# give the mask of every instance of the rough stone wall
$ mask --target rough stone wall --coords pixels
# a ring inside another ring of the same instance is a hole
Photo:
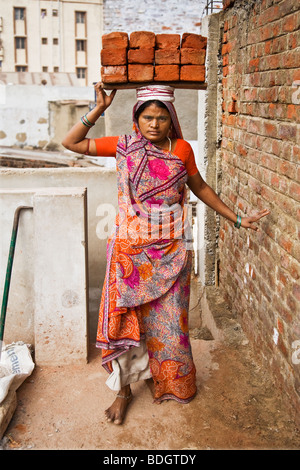
[[[259,223],[260,229],[258,233],[234,228],[232,224],[222,220],[219,241],[220,273],[220,286],[224,291],[233,311],[241,321],[243,327],[262,358],[266,367],[271,368],[282,391],[299,407],[300,385],[300,250],[299,242],[300,202],[300,170],[299,166],[300,146],[300,69],[300,0],[263,0],[253,1],[231,0],[224,2],[224,22],[221,36],[223,112],[220,154],[222,162],[221,197],[233,210],[245,216],[253,210],[270,209],[272,213]]]

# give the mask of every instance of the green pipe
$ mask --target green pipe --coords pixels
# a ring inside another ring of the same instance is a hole
[[[9,291],[11,278],[14,255],[17,236],[19,221],[20,214],[21,210],[26,209],[33,209],[32,207],[24,206],[19,206],[15,211],[11,239],[9,253],[6,274],[4,287],[2,304],[0,322],[0,359],[1,357],[2,345],[3,341],[5,321],[7,308]]]

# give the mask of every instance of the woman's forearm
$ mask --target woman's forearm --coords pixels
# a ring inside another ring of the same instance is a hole
[[[201,189],[198,193],[198,196],[201,201],[214,210],[219,214],[229,220],[235,223],[237,220],[237,214],[235,213],[222,201],[211,187],[204,182]]]
[[[241,226],[245,228],[249,228],[255,231],[259,230],[256,223],[271,212],[267,208],[260,211],[256,214],[251,216],[243,217],[237,216],[237,214],[230,209],[218,196],[215,192],[202,178],[199,172],[197,174],[189,177],[188,184],[191,190],[201,201],[214,210],[219,214],[225,218],[233,222],[238,228]]]
[[[87,149],[87,141],[86,136],[89,130],[89,128],[80,120],[73,126],[67,134],[61,144],[68,149],[78,153],[85,153]],[[96,107],[90,111],[86,115],[86,117],[91,124],[94,124],[104,111],[102,108]]]
[[[117,90],[113,90],[110,95],[106,94],[101,83],[100,82],[95,85],[96,98],[96,106],[90,111],[78,122],[73,126],[67,134],[61,144],[68,149],[78,153],[84,154],[87,150],[88,146],[88,140],[86,137],[90,127],[94,125],[103,112],[109,107],[113,100]],[[94,142],[92,142],[92,149],[90,146],[89,151],[89,155],[96,155],[96,150]]]
[[[199,172],[195,175],[190,177],[189,176],[188,185],[193,193],[203,202],[222,216],[235,223],[237,220],[237,216],[218,196],[215,192],[202,178]]]

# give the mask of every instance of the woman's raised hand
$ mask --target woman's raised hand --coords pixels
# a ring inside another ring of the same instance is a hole
[[[97,82],[94,86],[94,87],[96,94],[96,105],[104,111],[105,110],[110,106],[115,96],[117,90],[115,88],[108,96],[106,93],[101,82]]]

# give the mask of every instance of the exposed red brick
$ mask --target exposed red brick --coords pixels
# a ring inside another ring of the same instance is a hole
[[[160,65],[180,64],[180,51],[178,50],[167,50],[159,49],[155,51],[155,64]]]
[[[157,81],[178,81],[180,77],[179,69],[180,71],[179,65],[158,65],[156,66],[155,67],[155,71],[154,80]]]
[[[124,32],[111,32],[113,33],[109,33],[102,36],[102,48],[104,49],[108,48],[115,49],[122,48],[126,48],[128,47],[129,37],[128,39],[128,34]]]
[[[180,76],[180,80],[185,81],[195,81],[204,82],[205,80],[205,66],[201,65],[183,65],[182,67],[181,65]]]
[[[228,112],[231,113],[237,113],[237,105],[236,101],[233,100],[229,105],[228,108]]]
[[[157,49],[161,49],[176,50],[180,48],[180,43],[181,37],[180,39],[180,34],[157,34],[156,37],[156,47]]]
[[[152,64],[154,60],[154,48],[142,48],[138,49],[129,49],[128,52],[128,63],[143,64]]]
[[[194,65],[204,65],[205,63],[206,51],[204,50],[200,50],[188,48],[182,48],[180,52],[180,56],[181,56],[180,60],[181,64],[185,65],[189,64]]]
[[[248,236],[247,243],[249,250],[245,256],[245,239],[232,230],[225,232],[226,222],[221,222],[219,243],[220,269],[220,287],[225,291],[227,299],[239,299],[234,304],[234,310],[242,320],[243,325],[259,354],[263,352],[266,361],[287,396],[298,406],[300,390],[300,369],[294,366],[292,380],[289,375],[292,351],[292,338],[298,339],[300,330],[295,334],[294,316],[300,296],[299,280],[300,272],[299,264],[300,254],[297,231],[300,219],[300,210],[296,209],[300,198],[299,182],[300,172],[295,165],[300,160],[300,151],[297,145],[297,132],[300,120],[299,101],[300,96],[295,81],[300,79],[299,0],[263,0],[259,2],[250,2],[247,18],[241,14],[244,2],[235,2],[236,8],[226,10],[224,14],[224,31],[219,49],[223,60],[223,74],[222,85],[223,109],[219,133],[223,137],[220,145],[223,164],[221,191],[220,195],[236,212],[238,207],[244,215],[251,209],[271,208],[271,214],[258,223],[261,234],[256,237]],[[242,275],[246,261],[257,277],[243,281]],[[278,345],[274,346],[274,341],[268,342],[274,327],[279,331]],[[224,0],[224,9],[234,4],[231,0]],[[241,286],[247,302],[240,301]],[[258,313],[254,322],[253,310]],[[238,93],[234,101],[231,93]],[[247,30],[247,36],[240,33]]]
[[[129,42],[129,46],[131,49],[138,48],[148,48],[155,47],[155,33],[146,31],[135,31],[137,32],[132,32],[130,35]]]
[[[126,83],[127,81],[127,67],[125,66],[102,66],[101,69],[101,78],[104,83]]]
[[[201,49],[206,48],[207,44],[207,38],[197,34],[191,33],[185,33],[182,35],[181,48]]]
[[[127,65],[127,50],[126,48],[122,48],[114,49],[106,48],[108,49],[102,49],[101,52],[101,62],[102,66]]]
[[[146,82],[153,81],[154,71],[154,69],[153,65],[149,64],[128,64],[128,81],[131,82]]]
[[[283,19],[282,24],[282,31],[285,32],[289,32],[293,31],[297,28],[297,24],[296,15],[293,13],[287,17]]]

